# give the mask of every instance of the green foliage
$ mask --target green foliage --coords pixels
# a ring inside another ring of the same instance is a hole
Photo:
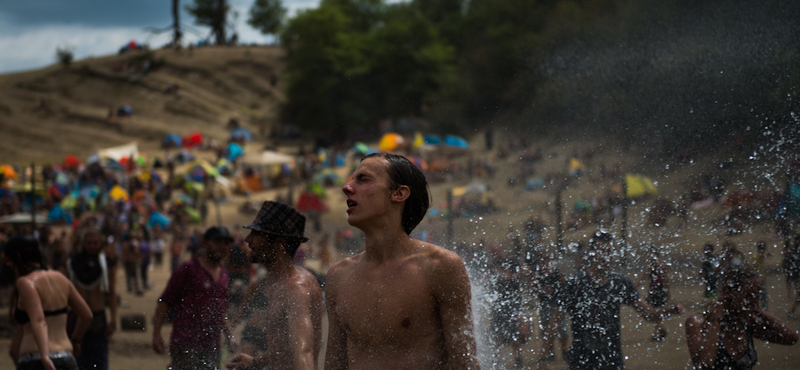
[[[288,11],[282,5],[281,0],[256,0],[249,11],[249,16],[247,23],[264,34],[271,35],[277,34]]]
[[[221,45],[227,43],[226,36],[227,18],[230,8],[226,0],[194,0],[193,4],[185,6],[186,11],[194,17],[196,25],[206,26],[211,28],[214,35],[216,43]]]
[[[317,9],[303,11],[290,21],[280,38],[288,53],[286,68],[289,82],[288,101],[283,112],[284,120],[312,128],[341,127],[334,135],[345,135],[349,132],[368,130],[380,119],[405,117],[421,115],[426,95],[438,88],[440,75],[452,64],[452,48],[443,43],[430,23],[406,4],[386,5],[379,2],[352,2],[344,0],[326,1]]]
[[[60,47],[60,46],[56,48],[56,58],[59,63],[65,68],[70,66],[74,59],[73,47]]]

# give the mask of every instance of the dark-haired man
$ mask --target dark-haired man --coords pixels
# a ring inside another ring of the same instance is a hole
[[[243,227],[252,230],[245,239],[251,250],[250,261],[265,266],[267,276],[249,288],[242,305],[261,312],[256,323],[248,322],[243,332],[242,342],[253,344],[252,348],[257,348],[259,353],[239,353],[225,367],[238,370],[261,369],[316,370],[317,357],[322,341],[322,323],[323,303],[322,292],[315,276],[303,267],[294,264],[293,257],[301,243],[309,241],[304,235],[305,217],[290,206],[282,203],[267,201],[262,206],[253,223]]]
[[[170,369],[177,370],[202,369],[215,370],[220,368],[221,355],[220,334],[224,333],[228,346],[233,350],[236,346],[228,324],[227,313],[229,297],[228,292],[228,272],[222,264],[223,259],[227,257],[233,238],[225,227],[210,227],[203,236],[201,253],[180,265],[173,272],[164,291],[158,301],[155,313],[152,345],[155,352],[161,354],[166,353],[161,329],[168,312],[172,308],[174,315],[169,349],[171,360]]]
[[[426,180],[420,169],[404,157],[392,154],[376,153],[364,158],[343,190],[347,198],[348,223],[366,233],[365,251],[333,266],[327,275],[326,300],[330,324],[325,369],[478,369],[470,303],[470,283],[463,262],[455,253],[434,245],[413,239],[409,235],[426,214],[430,202]]]
[[[570,277],[555,294],[555,301],[558,306],[556,313],[552,315],[543,337],[543,345],[539,361],[539,369],[547,369],[546,362],[552,358],[548,349],[552,348],[553,334],[565,311],[571,316],[572,341],[567,360],[570,369],[593,370],[620,370],[624,368],[621,346],[620,329],[620,308],[622,304],[630,305],[648,321],[656,321],[672,314],[684,314],[686,309],[680,304],[663,308],[653,308],[641,297],[631,280],[624,276],[614,273],[609,270],[613,249],[613,235],[600,229],[590,238],[585,257],[585,268],[580,272]]]

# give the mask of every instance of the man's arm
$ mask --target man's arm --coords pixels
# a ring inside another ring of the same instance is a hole
[[[558,324],[563,320],[564,313],[560,307],[555,307],[548,322],[545,326],[542,339],[542,346],[539,352],[538,363],[538,370],[546,370],[549,368],[546,363],[551,351],[554,349],[553,345],[554,333],[556,333]]]
[[[292,347],[294,369],[312,370],[316,369],[314,348],[315,328],[312,319],[312,305],[316,304],[312,300],[312,299],[321,297],[305,287],[295,285],[287,288],[286,310],[288,323],[289,342]]]
[[[166,302],[159,299],[154,315],[153,336],[152,343],[152,347],[155,352],[159,354],[164,354],[165,352],[164,340],[161,334],[161,328],[166,319],[169,308]]]
[[[434,272],[434,294],[439,304],[439,314],[444,336],[447,355],[447,364],[449,369],[470,369],[479,370],[480,366],[476,356],[476,343],[472,321],[470,281],[464,264],[456,254],[448,251],[443,255]]]
[[[337,305],[336,298],[337,285],[340,278],[339,268],[335,265],[328,273],[326,281],[326,303],[329,325],[324,370],[348,370],[347,336],[336,310]]]
[[[106,337],[111,337],[115,331],[118,319],[117,301],[116,288],[116,278],[117,270],[116,265],[109,266],[108,269],[109,289],[107,299],[107,304],[109,308],[110,314],[110,321],[105,333]]]

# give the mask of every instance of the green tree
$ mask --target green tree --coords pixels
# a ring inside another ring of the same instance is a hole
[[[283,7],[281,0],[256,0],[249,11],[249,18],[247,22],[249,25],[266,35],[273,35],[277,34],[283,22],[287,12],[286,8]]]
[[[325,0],[319,8],[302,12],[290,21],[280,37],[287,51],[288,101],[283,110],[284,119],[305,127],[345,127],[334,134],[344,135],[349,131],[364,131],[374,127],[379,119],[421,116],[427,95],[438,88],[439,78],[452,64],[452,49],[441,40],[432,24],[405,3],[388,5],[378,2]]]
[[[195,18],[195,23],[199,25],[210,27],[215,37],[216,44],[221,45],[226,44],[227,40],[226,36],[227,20],[227,16],[230,8],[226,0],[194,0],[193,5],[188,5],[184,8]]]

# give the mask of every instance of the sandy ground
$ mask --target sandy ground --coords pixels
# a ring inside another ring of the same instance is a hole
[[[696,275],[701,244],[711,240],[718,245],[725,240],[733,240],[746,253],[753,252],[756,240],[767,240],[772,257],[767,261],[770,273],[767,279],[770,311],[785,319],[789,304],[783,279],[777,269],[781,260],[781,243],[768,223],[756,224],[750,232],[733,236],[725,235],[724,229],[716,226],[725,209],[718,205],[692,211],[687,222],[670,219],[665,227],[655,228],[643,225],[642,218],[650,201],[637,201],[629,211],[629,227],[634,253],[619,261],[618,268],[636,281],[635,275],[643,265],[643,259],[637,258],[638,246],[655,243],[667,246],[666,255],[673,262],[672,278],[672,301],[683,303],[691,314],[702,310],[702,289]],[[455,239],[474,243],[482,240],[504,242],[510,225],[518,230],[524,220],[534,214],[542,215],[550,227],[545,234],[546,240],[555,240],[553,207],[554,195],[547,191],[526,192],[519,187],[509,188],[505,181],[516,171],[513,157],[496,163],[499,171],[493,180],[487,180],[500,210],[494,214],[470,219],[457,219],[454,223]],[[118,278],[118,287],[121,297],[120,315],[144,313],[148,322],[145,332],[117,332],[110,343],[111,369],[165,369],[169,361],[168,357],[155,354],[150,347],[153,314],[157,297],[163,289],[169,276],[166,266],[153,268],[149,277],[156,286],[140,297],[125,292],[121,271]],[[627,369],[690,369],[682,323],[686,317],[675,317],[666,322],[668,336],[666,342],[651,342],[652,325],[643,321],[631,308],[622,309],[623,334],[623,349]],[[624,156],[615,151],[597,147],[597,154],[586,177],[564,192],[563,199],[568,208],[574,201],[602,195],[610,184],[595,179],[593,171],[601,162],[620,163],[623,168],[643,167],[633,155]],[[674,169],[666,176],[660,176],[657,168],[648,172],[659,181],[659,188],[666,196],[675,197],[688,189],[688,184],[714,162],[712,158],[686,168]],[[756,341],[761,369],[800,369],[800,351],[795,347],[773,345]],[[552,153],[536,167],[539,174],[562,171],[564,166],[564,153],[577,145],[584,147],[594,144],[580,143],[544,142],[545,153]],[[337,187],[328,190],[328,203],[331,211],[323,217],[324,231],[329,232],[345,227],[344,198]],[[219,217],[225,225],[233,229],[251,221],[254,215],[238,214],[235,209],[246,199],[238,196],[219,206]],[[435,241],[443,242],[446,223],[441,217],[427,217],[418,228],[432,233]],[[454,186],[466,185],[469,180],[457,180],[431,186],[434,207],[443,208],[446,190]],[[540,343],[537,335],[523,347],[526,367],[535,367]],[[589,226],[580,230],[565,233],[565,242],[584,240],[595,228]],[[496,368],[514,368],[509,355],[510,348],[503,348],[497,355],[499,359]],[[276,192],[268,191],[252,195],[248,200],[258,202],[274,198]],[[12,369],[13,365],[8,356],[0,356],[0,369]],[[559,355],[551,369],[566,369]],[[216,209],[211,207],[208,222],[215,223],[217,219]],[[307,230],[311,243],[315,243],[321,235]],[[0,348],[8,348],[9,338],[0,338]],[[309,260],[308,267],[319,268],[319,261]],[[164,338],[168,338],[170,327],[166,326],[163,331]],[[800,321],[790,321],[790,326],[799,327]],[[538,320],[535,312],[531,311],[530,315]],[[620,229],[618,222],[613,231]],[[479,319],[480,325],[487,319]]]

